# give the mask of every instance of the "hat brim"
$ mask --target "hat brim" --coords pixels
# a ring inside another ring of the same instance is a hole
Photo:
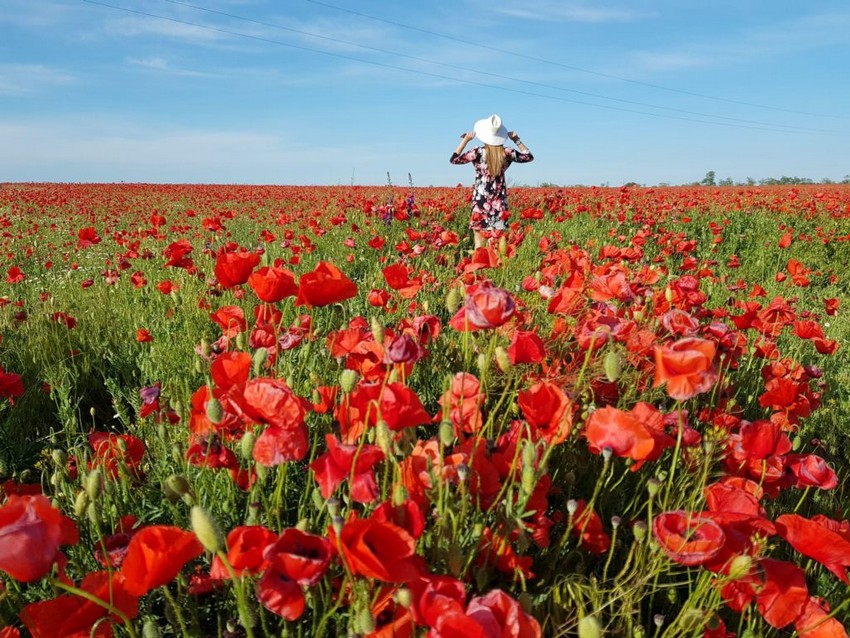
[[[476,121],[473,129],[477,138],[486,144],[498,146],[503,145],[508,138],[508,131],[504,125],[500,126],[496,132],[492,130],[489,118]]]

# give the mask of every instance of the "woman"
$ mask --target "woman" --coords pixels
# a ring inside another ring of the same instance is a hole
[[[460,143],[450,160],[451,164],[464,164],[472,161],[476,174],[472,200],[471,223],[476,248],[484,244],[485,232],[488,236],[494,231],[502,231],[506,229],[506,221],[509,217],[505,173],[512,162],[524,163],[532,161],[534,157],[515,132],[508,132],[504,126],[500,117],[494,114],[488,118],[477,121],[474,126],[474,131],[462,134]],[[464,148],[476,136],[484,143],[484,147],[477,147],[464,153]],[[519,152],[504,147],[504,142],[509,138],[517,145]]]

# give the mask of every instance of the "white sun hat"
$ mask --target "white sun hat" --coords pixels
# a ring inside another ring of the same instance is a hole
[[[508,132],[499,116],[495,114],[487,118],[479,120],[474,124],[474,132],[479,139],[486,144],[497,146],[504,144],[508,136]]]

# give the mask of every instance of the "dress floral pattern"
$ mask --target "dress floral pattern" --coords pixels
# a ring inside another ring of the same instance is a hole
[[[484,147],[477,147],[460,154],[453,153],[450,159],[451,164],[461,164],[472,163],[475,170],[475,181],[473,189],[471,217],[471,226],[474,230],[483,231],[506,230],[506,222],[509,216],[505,172],[512,162],[525,163],[533,161],[533,155],[529,152],[523,153],[511,148],[505,148],[505,163],[501,174],[494,177],[489,174]]]

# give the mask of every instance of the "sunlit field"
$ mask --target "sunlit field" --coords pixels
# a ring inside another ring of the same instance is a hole
[[[850,493],[850,346],[850,186],[510,189],[510,230],[476,251],[468,228],[468,187],[446,188],[0,184],[0,223],[4,259],[0,289],[0,534],[0,637],[167,636],[193,637],[336,636],[463,638],[750,636],[842,637],[850,614]]]

